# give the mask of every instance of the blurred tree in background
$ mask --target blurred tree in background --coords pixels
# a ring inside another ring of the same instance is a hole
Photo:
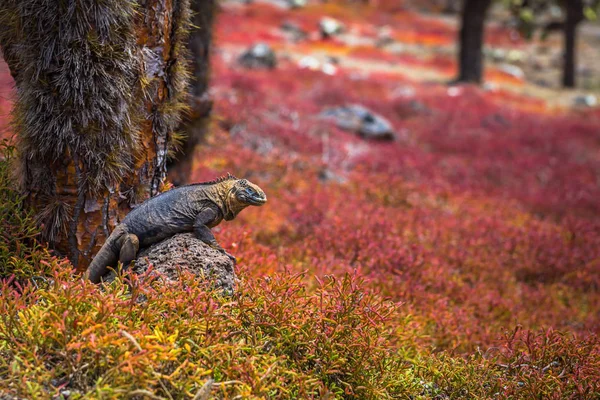
[[[459,37],[459,41],[460,49],[458,57],[459,65],[459,75],[457,79],[460,82],[465,82],[480,83],[482,79],[483,69],[483,54],[484,30],[486,15],[493,0],[464,0],[461,16],[461,27]]]
[[[564,28],[564,43],[563,76],[563,80],[562,82],[564,87],[575,87],[576,63],[576,48],[577,28],[579,24],[584,18],[583,8],[584,10],[583,0],[567,0],[563,2],[566,13]]]
[[[184,116],[184,123],[182,128],[185,133],[180,151],[174,166],[178,179],[186,182],[192,164],[191,159],[196,146],[205,134],[209,126],[212,107],[212,100],[209,95],[208,91],[210,75],[210,55],[212,44],[212,37],[213,25],[218,6],[216,0],[192,0],[191,4],[192,12],[192,28],[190,32],[189,45],[191,60],[191,76],[189,89],[190,97],[190,109]]]
[[[43,238],[50,246],[67,255],[75,266],[84,268],[119,220],[134,206],[159,192],[166,176],[166,157],[179,138],[173,133],[180,122],[180,112],[186,105],[187,72],[186,61],[186,36],[190,17],[188,0],[3,0],[0,4],[0,46],[16,84],[16,98],[13,119],[20,159],[18,175],[28,202],[36,211],[38,223],[42,226]]]
[[[563,78],[562,82],[564,87],[575,87],[576,61],[577,27],[585,18],[596,19],[600,5],[600,1],[596,0],[503,0],[502,3],[509,8],[518,20],[521,33],[529,39],[539,27],[544,38],[551,30],[562,30],[564,35]],[[482,51],[484,39],[484,29],[486,14],[492,4],[492,0],[463,0],[463,7],[461,15],[461,26],[459,40],[460,49],[459,56],[459,75],[456,81],[481,83],[483,71],[482,58]],[[552,7],[560,7],[563,16],[560,21],[548,20],[548,10]]]

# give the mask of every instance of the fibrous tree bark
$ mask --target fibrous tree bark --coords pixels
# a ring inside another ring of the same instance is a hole
[[[16,96],[13,119],[20,159],[19,177],[29,205],[35,210],[44,240],[61,254],[67,255],[76,267],[84,268],[116,224],[131,208],[160,191],[166,174],[166,159],[186,96],[185,37],[189,21],[189,0],[3,0],[0,6],[0,48],[15,80]]]
[[[563,86],[571,88],[576,86],[576,48],[577,28],[579,23],[584,19],[583,8],[583,0],[569,0],[564,2],[564,6],[566,10],[566,17],[564,27],[564,53],[563,76]]]
[[[461,17],[462,19],[459,37],[460,50],[458,59],[459,65],[459,74],[457,78],[457,82],[465,82],[480,83],[482,79],[483,69],[483,57],[484,27],[486,15],[492,0],[464,0]]]

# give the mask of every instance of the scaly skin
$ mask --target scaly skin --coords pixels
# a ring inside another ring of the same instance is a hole
[[[135,259],[139,249],[144,248],[179,233],[194,232],[200,240],[225,254],[235,261],[235,257],[229,254],[219,245],[210,229],[224,220],[228,221],[233,219],[246,207],[252,205],[259,206],[265,204],[267,200],[265,193],[256,185],[244,179],[238,179],[230,175],[210,182],[189,185],[176,188],[149,199],[130,212],[114,230],[94,258],[83,276],[95,283],[100,282],[102,276],[107,272],[109,267],[115,267],[120,260],[125,266]]]

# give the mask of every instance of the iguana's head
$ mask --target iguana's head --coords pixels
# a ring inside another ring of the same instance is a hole
[[[220,178],[217,183],[222,201],[223,212],[225,221],[235,218],[240,211],[249,206],[260,206],[266,203],[267,199],[266,195],[261,188],[245,179],[238,179],[230,175],[225,178]]]
[[[260,206],[266,203],[267,199],[266,195],[261,188],[245,179],[237,179],[231,189],[229,195],[235,198],[235,201],[242,204],[246,206],[252,205],[256,206]]]

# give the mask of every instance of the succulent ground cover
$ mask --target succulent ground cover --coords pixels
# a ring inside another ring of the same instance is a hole
[[[0,391],[26,398],[45,398],[67,392],[73,397],[202,398],[204,391],[218,398],[391,398],[436,399],[509,398],[593,399],[600,396],[600,200],[600,112],[596,109],[572,110],[534,91],[529,83],[490,67],[487,79],[498,87],[450,86],[433,78],[451,76],[455,67],[451,55],[399,54],[374,46],[375,26],[390,25],[393,39],[430,48],[452,44],[456,30],[445,22],[382,1],[380,10],[361,5],[348,7],[332,2],[291,11],[260,2],[248,5],[223,3],[217,24],[211,91],[215,104],[213,128],[195,155],[191,181],[208,180],[227,172],[257,181],[269,196],[269,205],[242,213],[234,222],[214,228],[218,241],[238,258],[239,292],[223,299],[186,275],[177,287],[130,278],[131,291],[119,280],[103,291],[73,278],[68,262],[54,257],[33,241],[32,221],[22,214],[5,162],[0,170],[2,222],[0,257],[3,275],[16,272],[0,286]],[[368,142],[318,117],[325,108],[358,103],[376,111],[394,124],[396,141]],[[237,64],[237,56],[257,41],[267,42],[279,55],[275,70],[245,69]],[[321,16],[339,18],[350,32],[324,41],[316,32]],[[288,18],[309,34],[304,41],[290,42],[279,27]],[[492,44],[514,48],[524,45],[496,26],[488,36]],[[318,60],[314,71],[299,61],[308,56]]]

